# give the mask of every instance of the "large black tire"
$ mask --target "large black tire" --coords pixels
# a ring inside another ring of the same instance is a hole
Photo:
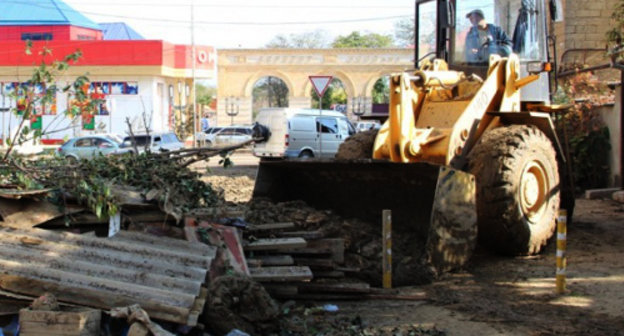
[[[484,134],[469,156],[469,171],[476,176],[477,186],[477,203],[479,243],[500,253],[515,255],[537,254],[554,232],[555,223],[560,201],[558,164],[555,151],[549,139],[537,127],[524,125],[513,125],[490,130]]]
[[[337,152],[334,158],[341,160],[368,159],[372,158],[374,142],[378,132],[377,128],[357,133],[348,137],[339,147]]]

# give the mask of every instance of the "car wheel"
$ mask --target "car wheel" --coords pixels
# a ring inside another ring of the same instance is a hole
[[[303,159],[307,159],[315,157],[314,156],[312,152],[308,150],[305,150],[301,152],[298,157]]]
[[[76,157],[72,156],[66,156],[65,159],[71,164],[75,164],[79,161],[78,160]]]

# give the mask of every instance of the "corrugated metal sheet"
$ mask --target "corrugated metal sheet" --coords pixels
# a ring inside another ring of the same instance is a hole
[[[194,326],[203,308],[205,292],[202,286],[216,253],[216,248],[202,244],[138,233],[123,231],[111,238],[98,238],[92,235],[81,235],[34,229],[22,229],[0,226],[0,288],[13,293],[35,296],[48,292],[53,293],[60,301],[103,309],[139,304],[151,317]]]
[[[100,30],[99,25],[86,17],[81,13],[69,6],[61,0],[14,0],[10,1],[0,1],[0,25],[70,25]]]

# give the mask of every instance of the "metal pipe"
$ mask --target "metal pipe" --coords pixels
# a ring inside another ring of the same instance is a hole
[[[558,78],[564,77],[580,73],[598,70],[607,69],[612,67],[616,67],[609,64],[602,64],[604,65],[600,65],[581,69],[570,70],[561,72],[558,74]]]

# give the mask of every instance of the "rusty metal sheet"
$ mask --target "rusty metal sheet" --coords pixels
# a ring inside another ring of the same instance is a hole
[[[106,238],[49,231],[38,229],[23,229],[11,227],[0,227],[0,289],[21,295],[38,296],[47,291],[52,293],[62,302],[103,309],[138,304],[149,313],[151,317],[192,326],[197,323],[197,311],[203,309],[202,287],[217,249],[206,245],[201,246],[170,238],[157,237],[145,234],[120,232],[118,237]]]

